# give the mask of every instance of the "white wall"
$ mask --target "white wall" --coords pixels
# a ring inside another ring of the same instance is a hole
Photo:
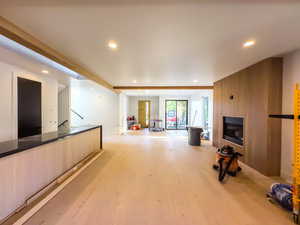
[[[0,113],[1,122],[0,131],[0,141],[4,141],[16,138],[16,118],[15,120],[16,113],[14,109],[13,108],[13,96],[12,92],[13,78],[13,73],[12,69],[8,66],[0,62],[0,88],[1,92]]]
[[[69,121],[64,124],[65,129],[66,128],[68,128],[70,124],[70,89],[69,87],[65,87],[65,88],[58,92],[58,124],[60,124],[67,120]]]
[[[120,132],[122,133],[126,131],[127,129],[127,125],[128,109],[129,105],[128,96],[126,94],[120,93],[119,96],[119,124]]]
[[[293,96],[296,83],[300,83],[300,50],[289,54],[284,57],[283,80],[283,85],[282,108],[282,114],[293,114]],[[282,148],[281,161],[281,175],[285,180],[291,181],[292,167],[293,142],[293,120],[282,120],[282,143],[281,150]]]
[[[192,126],[196,126],[205,127],[206,125],[204,119],[205,121],[204,112],[204,97],[209,97],[207,96],[202,96],[198,95],[196,96],[191,96],[190,100],[191,108],[191,117],[189,123]],[[211,99],[208,100],[211,101]]]
[[[211,141],[213,136],[212,134],[213,128],[212,130],[213,118],[213,91],[207,91],[207,93],[199,95],[193,95],[190,97],[191,111],[191,117],[189,123],[190,125],[195,126],[205,127],[206,126],[204,122],[204,97],[208,97],[208,128],[210,135],[210,139]]]
[[[150,115],[150,120],[155,119],[157,119],[159,116],[159,97],[157,96],[129,96],[128,99],[128,115],[131,116],[135,116],[135,117],[138,122],[138,101],[147,100],[148,100],[151,102]]]
[[[21,68],[4,62],[0,62],[0,88],[1,92],[0,111],[1,124],[0,129],[0,141],[4,141],[13,139],[17,138],[17,77],[21,77],[41,82],[42,84],[42,131],[43,133],[57,130],[57,92],[58,94],[57,86],[58,88],[57,81],[46,76],[42,76],[37,74],[34,74]]]
[[[96,84],[95,82],[87,80],[75,80],[71,82],[71,108],[84,117],[83,120],[71,112],[71,127],[86,125],[95,125],[99,124],[103,125],[103,132],[104,136],[109,136],[118,133],[119,119],[119,95],[107,89]]]

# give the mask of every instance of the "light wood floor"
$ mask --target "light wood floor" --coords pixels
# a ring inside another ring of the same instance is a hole
[[[265,199],[265,194],[273,180],[261,175],[250,169],[243,167],[244,171],[235,178],[229,178],[224,185],[217,182],[217,173],[211,168],[214,160],[215,149],[205,142],[203,147],[191,147],[187,145],[186,137],[171,133],[167,135],[155,134],[142,135],[137,132],[129,135],[114,137],[105,143],[105,153],[26,223],[28,225],[126,225],[286,225],[293,224],[289,213],[270,203]]]

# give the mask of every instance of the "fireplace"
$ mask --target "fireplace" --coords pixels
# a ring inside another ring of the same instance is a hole
[[[224,139],[237,144],[239,145],[243,145],[244,144],[243,141],[244,140],[243,133],[243,129],[244,119],[240,117],[223,117],[223,139]]]

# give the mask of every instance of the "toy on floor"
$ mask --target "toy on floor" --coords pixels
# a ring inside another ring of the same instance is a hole
[[[131,130],[140,130],[141,129],[141,125],[139,124],[135,124],[131,126]]]
[[[219,170],[219,174],[218,178],[220,182],[222,182],[227,174],[231,176],[236,176],[236,175],[240,170],[241,172],[241,167],[239,166],[238,159],[238,158],[243,155],[241,154],[240,153],[235,151],[231,146],[224,146],[216,152],[216,164],[212,165],[215,170]]]
[[[276,202],[285,209],[289,211],[293,211],[293,197],[292,186],[287,184],[286,184],[275,183],[271,185],[271,189],[269,193],[267,195],[268,200],[273,203],[274,202]]]

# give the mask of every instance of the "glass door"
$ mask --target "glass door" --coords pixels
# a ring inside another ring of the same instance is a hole
[[[165,110],[166,112],[165,117],[166,129],[186,129],[186,127],[188,123],[188,101],[186,100],[166,100],[165,105]]]
[[[184,100],[181,100],[177,101],[177,129],[186,129],[187,124],[188,120],[187,114],[188,110],[188,101]]]
[[[166,129],[177,129],[177,117],[176,113],[177,111],[176,102],[177,104],[176,100],[166,100],[165,104],[166,110],[166,119],[165,117],[166,125]]]

